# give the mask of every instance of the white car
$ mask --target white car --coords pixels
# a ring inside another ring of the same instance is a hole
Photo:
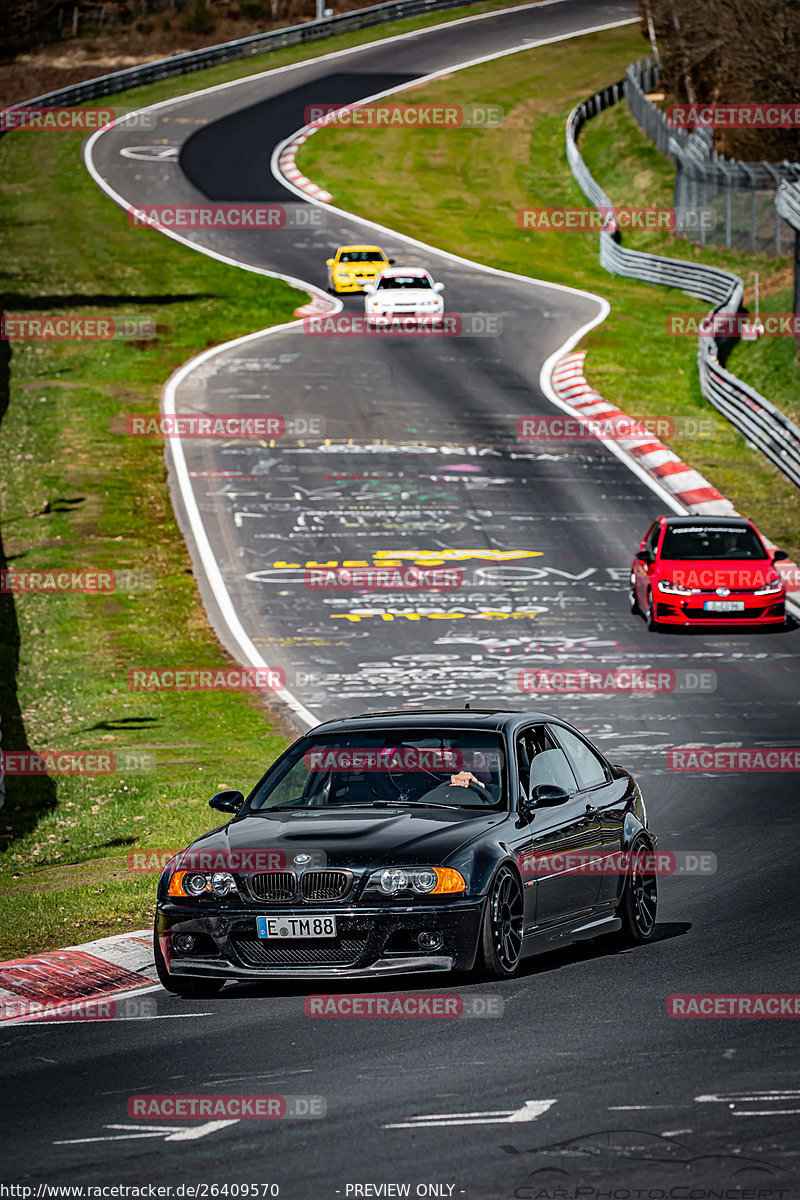
[[[427,318],[436,322],[440,321],[444,312],[444,304],[441,294],[445,284],[435,283],[427,270],[416,267],[388,267],[381,271],[374,282],[365,286],[365,312],[368,322],[383,323],[397,317]]]

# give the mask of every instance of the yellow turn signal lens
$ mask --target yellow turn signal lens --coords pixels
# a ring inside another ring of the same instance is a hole
[[[188,872],[183,870],[174,873],[171,878],[168,889],[168,895],[175,897],[185,897],[187,893],[183,890],[182,883],[183,879]]]
[[[430,894],[456,893],[466,890],[466,885],[464,878],[457,870],[450,868],[435,868],[438,881],[436,886]]]

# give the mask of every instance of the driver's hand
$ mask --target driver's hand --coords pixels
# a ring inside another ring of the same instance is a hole
[[[454,786],[468,787],[471,782],[480,784],[480,781],[470,772],[462,771],[450,776],[450,783]]]

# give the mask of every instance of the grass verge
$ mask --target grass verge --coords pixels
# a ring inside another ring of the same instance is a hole
[[[306,142],[297,158],[302,171],[333,194],[334,203],[427,242],[489,265],[602,293],[613,305],[609,319],[584,339],[589,380],[602,394],[636,417],[709,418],[708,436],[671,439],[673,449],[714,483],[795,557],[800,551],[797,490],[704,401],[697,380],[695,339],[668,336],[665,323],[669,313],[705,311],[703,304],[676,290],[653,287],[610,275],[599,266],[596,234],[520,230],[516,214],[525,207],[586,204],[565,160],[564,135],[566,116],[578,100],[623,75],[626,66],[644,51],[638,30],[624,27],[524,52],[474,67],[412,90],[415,103],[468,103],[473,100],[503,104],[506,119],[499,129],[425,130],[382,128],[366,132],[331,125]],[[621,204],[672,205],[672,170],[621,105],[587,124],[580,144],[590,169],[613,200]],[[762,294],[786,279],[787,261],[700,248],[662,232],[625,236],[625,245],[726,266],[750,279],[754,270],[761,272]],[[733,367],[759,387],[742,364],[751,346],[740,351]],[[771,346],[757,348],[771,362]]]

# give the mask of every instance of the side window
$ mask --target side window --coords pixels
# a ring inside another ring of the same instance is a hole
[[[311,804],[321,802],[320,793],[325,785],[330,783],[330,773],[320,772],[310,772],[303,757],[302,757],[289,768],[280,781],[274,788],[266,802],[266,807],[271,809],[282,804]],[[253,807],[260,808],[265,806],[265,802],[256,800]]]
[[[656,521],[647,536],[645,543],[645,547],[650,550],[653,554],[655,556],[656,549],[661,531],[662,527],[660,522]]]
[[[591,747],[577,735],[562,727],[558,727],[556,732],[559,741],[566,750],[576,774],[579,785],[582,789],[592,788],[607,782],[608,778],[606,767]]]
[[[530,795],[532,789],[540,784],[550,784],[563,788],[570,796],[578,790],[576,780],[564,750],[559,746],[546,726],[536,726],[523,732],[518,738],[517,743],[520,783],[526,797]]]

